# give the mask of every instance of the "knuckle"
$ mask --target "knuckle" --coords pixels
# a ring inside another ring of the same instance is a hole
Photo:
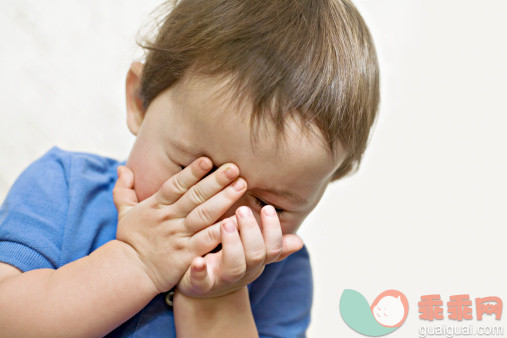
[[[282,253],[282,251],[283,251],[281,247],[277,247],[279,248],[268,248],[266,249],[266,253],[267,257],[274,259],[278,258]]]
[[[219,232],[218,235],[216,230],[211,227],[209,227],[207,231],[207,235],[208,239],[211,243],[215,243],[220,241],[220,236]]]
[[[244,266],[236,266],[238,267],[231,268],[229,269],[223,278],[225,280],[228,282],[235,282],[239,280],[244,276],[246,271],[246,267]]]
[[[170,180],[169,189],[173,191],[177,194],[179,195],[184,194],[187,190],[181,181],[177,176],[173,176],[173,179]]]
[[[177,228],[173,227],[168,227],[170,228],[166,229],[166,233],[165,234],[167,238],[174,238],[174,236],[179,234],[180,232]],[[179,246],[178,247],[179,249]]]
[[[253,265],[257,265],[262,263],[265,261],[266,257],[266,251],[265,249],[261,249],[259,250],[252,250],[247,256],[248,262]]]
[[[112,191],[113,196],[117,196],[121,191],[121,190],[122,189],[117,186],[115,186]]]
[[[265,267],[263,266],[253,275],[253,279],[251,280],[254,280],[258,278],[262,273],[263,272]]]
[[[173,241],[171,247],[172,250],[170,251],[177,252],[182,252],[187,249],[187,243],[183,238],[179,238],[179,239]],[[174,237],[176,235],[176,231],[172,231],[172,233],[170,233],[170,236]]]
[[[204,295],[211,290],[211,285],[204,283],[200,281],[197,281],[191,278],[190,279],[190,286],[193,292],[194,293],[198,295]]]
[[[197,213],[199,218],[206,223],[210,223],[212,219],[212,217],[210,211],[207,209],[209,208],[201,207],[197,209]]]
[[[177,218],[178,218],[178,216],[175,211],[175,209],[167,206],[165,206],[165,207],[158,210],[156,214],[158,216],[157,219],[158,221],[163,222],[173,220]]]
[[[190,197],[194,203],[198,204],[202,203],[206,200],[205,195],[202,191],[198,186],[196,186],[190,190]]]

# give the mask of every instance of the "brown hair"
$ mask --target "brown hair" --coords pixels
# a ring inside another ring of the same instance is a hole
[[[364,21],[350,0],[172,0],[159,6],[161,18],[149,32],[155,32],[153,40],[146,36],[136,43],[146,50],[144,70],[142,76],[140,94],[145,110],[157,95],[180,80],[189,72],[207,76],[233,75],[226,89],[234,92],[234,97],[252,105],[250,123],[255,131],[259,121],[270,119],[276,129],[277,140],[283,134],[287,118],[297,118],[302,132],[311,132],[310,126],[316,126],[321,134],[319,139],[324,142],[334,160],[339,141],[347,153],[345,159],[331,177],[335,180],[357,171],[368,142],[369,133],[375,119],[380,99],[378,62],[372,38]]]

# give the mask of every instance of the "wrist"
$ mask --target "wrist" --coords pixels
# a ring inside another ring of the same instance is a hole
[[[213,312],[217,309],[224,309],[224,306],[229,306],[233,308],[239,305],[243,305],[246,303],[250,304],[248,290],[247,286],[243,286],[237,290],[227,294],[215,297],[203,298],[196,298],[187,296],[183,294],[176,288],[173,298],[173,305],[176,309],[180,304],[184,307],[194,307],[201,311]]]
[[[142,285],[153,293],[153,297],[160,293],[156,285],[148,274],[144,265],[138,254],[132,246],[122,241],[116,239],[111,241],[111,245],[114,245],[121,254],[132,268],[136,277],[135,277]]]
[[[177,336],[182,338],[199,336],[214,337],[258,337],[257,329],[251,309],[247,285],[235,291],[225,295],[212,298],[196,298],[188,297],[182,294],[176,289],[174,296],[174,317]]]

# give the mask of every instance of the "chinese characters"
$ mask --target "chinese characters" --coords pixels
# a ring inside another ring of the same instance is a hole
[[[447,303],[447,311],[449,319],[459,321],[466,320],[470,320],[473,318],[472,309],[472,301],[468,294],[463,294],[459,295],[452,295]],[[420,316],[418,318],[431,321],[435,320],[442,320],[444,317],[443,301],[441,299],[440,294],[434,294],[430,295],[423,295],[418,303]],[[495,320],[500,320],[501,318],[503,304],[501,299],[498,297],[485,297],[483,298],[475,298],[476,312],[477,320],[482,320],[484,315],[495,315]]]

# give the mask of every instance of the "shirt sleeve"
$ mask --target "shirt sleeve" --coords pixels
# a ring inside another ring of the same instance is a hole
[[[18,268],[23,272],[34,269],[49,268],[56,269],[58,266],[63,236],[66,222],[68,206],[68,186],[65,173],[64,164],[67,160],[61,151],[57,147],[53,147],[41,157],[29,165],[18,177],[10,189],[0,209],[0,262],[5,262]]]
[[[306,331],[310,323],[311,317],[311,310],[313,298],[313,286],[312,273],[309,256],[306,246],[303,246],[303,248],[280,262],[271,264],[280,264],[280,267],[276,273],[276,277],[267,282],[263,285],[258,285],[257,292],[261,289],[266,290],[262,296],[254,303],[253,311],[258,331],[260,337],[306,337]]]

